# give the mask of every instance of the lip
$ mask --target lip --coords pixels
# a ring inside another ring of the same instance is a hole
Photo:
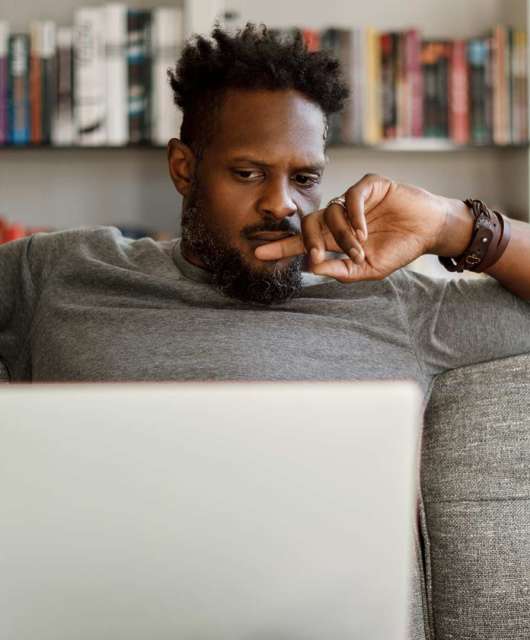
[[[278,241],[296,235],[294,232],[260,232],[248,237],[252,242],[267,243]]]

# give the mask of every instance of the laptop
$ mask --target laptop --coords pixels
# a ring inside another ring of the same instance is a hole
[[[0,638],[15,640],[401,640],[406,637],[409,576],[412,560],[415,490],[422,399],[413,382],[358,382],[352,383],[204,383],[32,385],[3,385],[0,391]]]

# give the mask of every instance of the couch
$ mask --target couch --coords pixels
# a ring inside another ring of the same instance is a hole
[[[414,587],[411,594],[411,640],[530,640],[530,355],[508,358],[453,370],[437,376],[426,412],[421,455],[421,492],[416,543],[416,561]]]
[[[410,640],[530,640],[530,355],[494,361],[446,372],[436,378],[426,412],[421,454],[420,496],[418,506],[418,526],[415,532],[415,557],[412,588],[410,592]],[[0,381],[7,377],[0,364]]]

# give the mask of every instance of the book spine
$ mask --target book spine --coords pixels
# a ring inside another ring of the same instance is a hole
[[[107,144],[114,146],[122,146],[127,144],[129,138],[128,121],[128,106],[127,53],[126,49],[127,41],[127,8],[125,4],[114,3],[104,6],[105,22],[105,50],[106,88]]]
[[[52,122],[56,108],[57,94],[57,71],[56,50],[57,46],[56,29],[56,24],[52,21],[43,21],[40,25],[41,67],[41,74],[42,120],[41,124],[42,138],[43,143],[51,143],[51,136]]]
[[[355,143],[355,87],[354,46],[354,34],[352,30],[337,30],[337,34],[339,45],[338,57],[343,75],[350,89],[350,94],[340,115],[340,125],[339,142],[347,144],[351,144]]]
[[[449,75],[449,122],[450,136],[456,144],[467,144],[469,141],[469,94],[468,75],[466,55],[466,43],[462,40],[458,40],[453,43],[451,55]]]
[[[395,72],[396,116],[396,137],[401,138],[410,136],[410,125],[408,107],[408,77],[406,43],[406,36],[405,32],[395,33]]]
[[[77,143],[86,146],[97,146],[106,144],[106,117],[104,39],[104,14],[100,8],[85,7],[78,10],[74,17],[74,72],[75,78],[74,111],[77,133]]]
[[[8,22],[0,19],[0,145],[5,145],[8,141],[8,53],[9,27]]]
[[[504,26],[499,25],[495,28],[492,42],[493,46],[493,88],[494,92],[493,111],[493,140],[495,144],[504,145],[509,142],[508,130],[509,128],[509,99],[506,73],[507,59],[507,31]]]
[[[451,55],[452,43],[444,42],[440,42],[438,49],[437,76],[437,96],[438,118],[438,137],[449,137],[449,102],[448,98],[449,84],[449,63]]]
[[[340,61],[340,40],[339,33],[337,29],[330,28],[325,30],[321,35],[321,45],[322,49],[327,51],[334,57]],[[327,140],[328,144],[341,144],[341,116],[338,112],[330,115],[328,122],[328,135]]]
[[[183,11],[179,8],[168,8],[163,7],[153,10],[152,49],[153,70],[152,97],[152,143],[160,145],[166,145],[169,139],[179,135],[181,120],[181,112],[174,103],[173,93],[169,84],[167,76],[167,70],[174,66],[182,46],[183,40]]]
[[[419,34],[417,30],[408,30],[406,37],[406,53],[407,61],[408,93],[407,108],[409,112],[410,131],[409,134],[413,137],[421,137],[423,134],[423,78],[421,66],[421,48]]]
[[[74,122],[73,101],[74,97],[73,76],[73,27],[60,27],[57,31],[57,63],[56,86],[56,107],[53,114],[51,136],[52,143],[59,146],[72,145],[75,139],[74,130]]]
[[[16,145],[28,144],[30,140],[29,94],[29,63],[30,41],[28,34],[12,34],[9,39],[9,142]]]
[[[467,55],[469,67],[469,91],[471,139],[474,144],[488,144],[491,140],[491,129],[488,120],[487,110],[488,106],[487,102],[488,98],[487,95],[490,90],[488,83],[488,70],[489,48],[486,40],[482,38],[476,38],[469,41],[467,47]]]
[[[395,66],[394,60],[395,58],[394,49],[394,34],[390,33],[385,33],[381,35],[381,74],[382,96],[382,116],[383,134],[384,138],[396,138],[396,115]]]
[[[42,143],[42,90],[41,67],[41,44],[40,40],[41,34],[40,23],[34,21],[30,26],[30,50],[29,83],[30,119],[30,140],[32,144],[38,144]]]
[[[436,86],[437,79],[436,76],[436,65],[437,55],[434,42],[428,41],[423,41],[421,47],[421,60],[424,82],[423,110],[424,112],[424,135],[427,137],[433,137],[437,135],[437,123]]]
[[[514,48],[512,68],[514,102],[513,106],[514,128],[513,143],[520,144],[524,143],[524,102],[524,98],[522,82],[524,75],[523,59],[525,47],[524,45],[523,32],[518,30],[514,32]]]
[[[514,76],[513,72],[514,56],[514,42],[513,37],[514,31],[510,26],[506,30],[506,56],[504,70],[504,75],[506,86],[506,137],[509,144],[514,142],[514,129],[515,125],[514,114]]]
[[[129,10],[127,17],[128,34],[127,45],[128,75],[128,106],[129,140],[133,143],[147,143],[150,139],[150,110],[151,77],[150,42],[151,12],[144,10]]]
[[[302,34],[304,41],[308,51],[311,52],[320,51],[320,34],[318,30],[312,29],[303,29]]]
[[[381,64],[380,35],[374,28],[367,28],[365,36],[365,42],[366,52],[365,56],[366,82],[363,84],[366,88],[364,94],[365,99],[364,114],[364,142],[367,144],[375,144],[380,143],[382,136],[381,85]]]
[[[520,31],[519,34],[521,50],[520,53],[521,57],[519,83],[520,89],[521,119],[521,132],[519,142],[524,143],[528,142],[528,60],[527,37],[526,31]]]

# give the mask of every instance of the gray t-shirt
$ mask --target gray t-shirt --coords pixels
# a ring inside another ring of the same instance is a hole
[[[530,303],[517,298],[492,279],[474,280],[431,279],[403,268],[382,281],[347,284],[306,275],[302,294],[288,303],[264,307],[240,302],[222,295],[210,284],[207,272],[188,263],[181,255],[179,241],[157,242],[146,238],[134,241],[123,238],[116,228],[100,227],[37,235],[0,246],[0,358],[14,381],[283,380],[414,379],[427,395],[433,376],[449,368],[530,352]]]

